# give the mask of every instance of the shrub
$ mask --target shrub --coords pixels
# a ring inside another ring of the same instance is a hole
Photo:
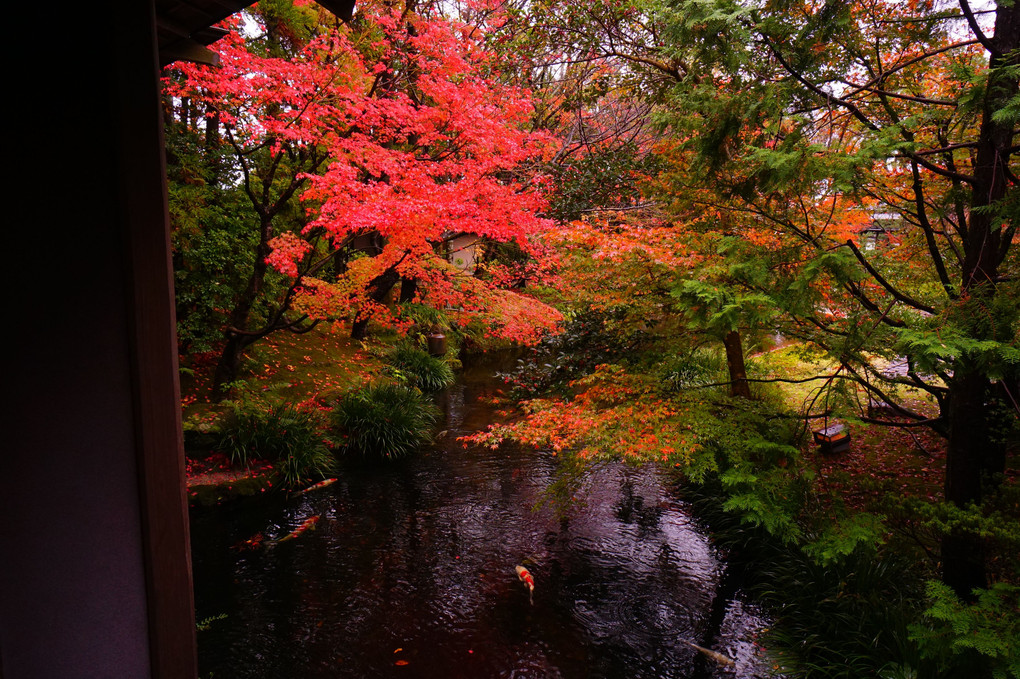
[[[934,660],[942,672],[947,673],[950,668],[973,669],[980,668],[995,679],[1020,678],[1020,618],[1016,614],[1020,606],[1020,587],[1006,583],[996,583],[988,589],[976,590],[977,600],[969,604],[962,601],[944,584],[932,581],[927,584],[927,596],[931,607],[925,611],[922,622],[910,627],[911,638],[919,644],[924,657]]]
[[[547,336],[522,358],[518,359],[516,368],[500,375],[511,387],[516,398],[531,398],[553,392],[568,393],[570,382],[592,372],[599,364],[622,363],[635,354],[639,346],[647,337],[644,331],[625,331],[621,321],[626,317],[622,311],[581,310],[573,314],[562,325],[561,332]]]
[[[692,504],[693,514],[712,530],[714,544],[728,553],[727,566],[739,570],[741,587],[763,606],[775,623],[761,640],[782,676],[852,679],[871,677],[890,679],[954,676],[937,673],[931,662],[923,658],[908,629],[921,613],[922,578],[913,559],[873,544],[860,543],[848,553],[836,554],[824,559],[814,558],[804,546],[816,535],[805,534],[792,541],[770,532],[764,524],[755,525],[740,511],[726,511],[727,490],[717,478],[700,485],[685,483],[679,488],[682,497]]]
[[[324,477],[332,471],[334,461],[327,445],[325,427],[318,412],[302,409],[290,403],[244,402],[236,408],[234,421],[225,428],[220,448],[229,455],[234,464],[249,466],[254,459],[273,460],[284,486],[293,487],[312,479]]]
[[[716,350],[701,348],[666,357],[657,369],[658,377],[663,391],[668,394],[681,394],[690,390],[695,390],[706,397],[730,394],[728,384],[730,376],[725,354]],[[783,408],[783,391],[775,384],[750,381],[749,386],[752,399],[770,404],[777,409]],[[770,376],[768,367],[756,359],[748,357],[744,366],[749,378],[766,378]],[[718,386],[705,388],[713,384]]]
[[[438,419],[439,411],[419,390],[403,385],[386,382],[377,382],[349,392],[342,397],[333,410],[332,421],[335,428],[341,436],[340,446],[346,453],[380,457],[390,459],[408,454],[431,439],[433,426]]]
[[[454,375],[450,366],[444,361],[430,355],[421,349],[411,346],[404,345],[396,348],[390,356],[389,361],[395,372],[411,386],[428,393],[440,391],[453,383]]]
[[[450,325],[444,312],[426,304],[409,302],[399,304],[401,317],[411,322],[421,330],[427,332],[436,331],[446,333],[450,330]]]
[[[676,355],[666,359],[660,369],[659,374],[663,389],[668,393],[675,393],[694,388],[699,388],[709,384],[721,383],[728,379],[728,375],[725,360],[718,352],[701,350],[686,354]]]

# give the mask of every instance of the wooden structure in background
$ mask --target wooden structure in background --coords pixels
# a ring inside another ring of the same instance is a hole
[[[813,432],[813,438],[815,443],[823,453],[839,453],[848,451],[851,439],[849,431],[844,424],[833,424]]]

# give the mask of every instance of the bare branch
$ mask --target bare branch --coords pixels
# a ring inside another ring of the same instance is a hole
[[[851,250],[860,263],[862,264],[872,277],[896,299],[917,309],[929,313],[936,313],[934,308],[918,301],[907,295],[896,290],[867,260],[855,244],[851,240],[847,240],[846,244]]]
[[[954,150],[970,148],[976,148],[979,144],[976,142],[965,142],[967,143],[945,144],[940,147],[922,151],[911,152],[916,156],[922,156],[946,153],[946,152]]]
[[[977,39],[982,45],[991,54],[993,58],[1002,56],[1001,52],[989,38],[984,33],[977,22],[976,18],[967,0],[960,0],[959,3],[971,29]]]

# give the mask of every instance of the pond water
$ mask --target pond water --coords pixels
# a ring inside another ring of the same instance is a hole
[[[390,464],[345,468],[332,486],[307,494],[193,512],[191,529],[198,619],[212,618],[198,634],[201,678],[264,677],[546,678],[763,677],[753,638],[765,623],[755,607],[742,598],[722,559],[658,469],[608,465],[595,470],[586,481],[583,503],[559,514],[540,500],[555,476],[555,458],[548,454],[514,449],[465,448],[456,438],[487,426],[494,408],[482,400],[500,387],[489,364],[470,368],[441,401],[447,417],[445,436],[421,455]],[[283,537],[313,516],[319,516],[315,529],[272,547],[247,548],[245,541],[260,533],[268,540]],[[514,570],[523,563],[535,579],[533,603]],[[686,643],[710,647],[737,661],[726,667]]]

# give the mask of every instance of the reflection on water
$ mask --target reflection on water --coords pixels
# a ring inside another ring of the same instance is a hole
[[[753,607],[720,585],[725,569],[707,537],[693,525],[683,505],[672,497],[653,469],[608,465],[592,472],[584,505],[559,518],[548,506],[533,512],[554,473],[554,459],[546,454],[510,449],[464,448],[455,438],[488,425],[493,408],[477,401],[497,386],[484,369],[472,371],[443,399],[448,432],[435,447],[414,458],[385,465],[347,468],[334,485],[306,496],[195,513],[191,519],[198,619],[225,614],[198,634],[202,677],[414,677],[419,678],[560,677],[759,677],[752,638],[763,624]],[[268,539],[282,537],[313,515],[321,516],[316,529],[276,547],[248,550],[236,547],[260,531]],[[724,668],[687,645],[687,641],[710,646],[738,661],[735,667]],[[533,605],[513,569],[526,564],[536,580]]]

